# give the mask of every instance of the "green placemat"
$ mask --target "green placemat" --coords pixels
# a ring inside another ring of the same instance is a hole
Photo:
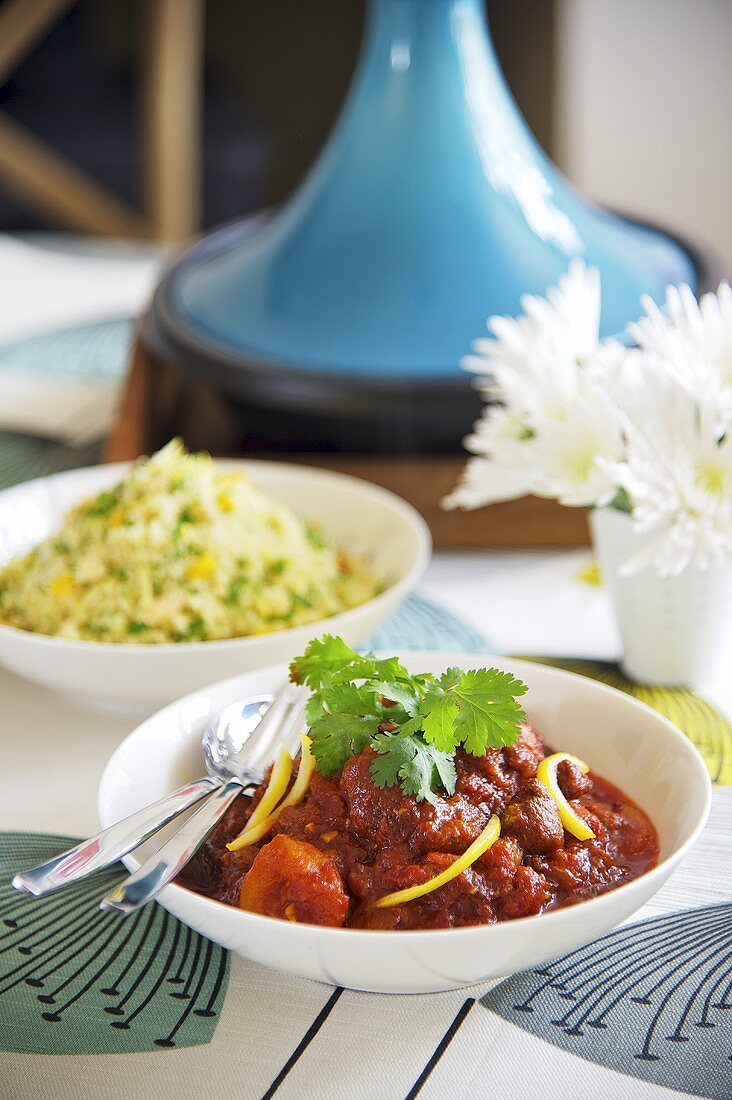
[[[128,320],[114,320],[77,326],[29,337],[0,345],[0,366],[38,377],[61,378],[71,381],[112,382],[122,379],[129,357],[133,333],[133,323]],[[81,447],[73,447],[49,440],[14,432],[0,431],[0,490],[23,481],[101,462],[102,441]]]

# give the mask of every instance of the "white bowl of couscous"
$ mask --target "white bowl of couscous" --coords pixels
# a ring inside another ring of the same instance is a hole
[[[102,466],[62,473],[19,485],[0,493],[0,664],[25,678],[90,702],[150,709],[224,677],[293,658],[310,637],[331,631],[355,646],[392,613],[418,581],[429,559],[432,544],[426,524],[413,508],[394,494],[362,480],[312,467],[257,460],[212,460],[207,456],[189,455],[175,442],[144,463]]]

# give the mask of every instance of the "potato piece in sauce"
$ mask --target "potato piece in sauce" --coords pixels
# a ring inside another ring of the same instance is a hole
[[[348,911],[349,899],[345,891],[343,881],[333,861],[328,855],[306,842],[280,833],[261,848],[243,882],[239,902],[240,908],[256,913],[302,923],[308,923],[338,927],[343,925]]]

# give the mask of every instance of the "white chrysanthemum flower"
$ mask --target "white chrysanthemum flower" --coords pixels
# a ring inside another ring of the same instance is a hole
[[[661,576],[678,574],[691,562],[704,569],[712,559],[719,560],[732,550],[732,437],[719,438],[715,411],[704,403],[691,401],[683,384],[665,368],[663,363],[641,352],[629,361],[637,369],[634,379],[630,371],[619,394],[624,420],[625,458],[607,471],[616,480],[631,502],[634,525],[639,532],[656,532],[659,536],[628,562],[623,572],[633,573],[651,564]]]
[[[571,262],[567,273],[560,277],[556,287],[549,288],[546,299],[530,295],[522,297],[521,304],[528,319],[544,334],[551,334],[558,348],[563,346],[576,363],[582,363],[594,352],[599,340],[600,311],[601,301],[599,271],[595,268],[587,268],[582,260],[576,259]]]
[[[599,388],[575,401],[563,420],[547,426],[537,439],[536,447],[541,473],[534,491],[539,495],[549,497],[569,506],[603,506],[610,503],[617,493],[618,483],[614,464],[620,461],[624,454],[624,441],[620,417],[617,410]]]
[[[487,324],[491,337],[478,341],[464,366],[477,375],[477,388],[490,402],[464,443],[473,454],[460,484],[444,503],[448,507],[475,507],[532,493],[572,506],[628,505],[637,532],[653,536],[625,567],[627,573],[651,566],[661,575],[675,575],[691,563],[703,568],[712,560],[732,555],[732,291],[726,283],[697,303],[689,287],[668,289],[664,311],[645,299],[646,316],[630,329],[639,346],[631,350],[614,341],[599,342],[599,274],[576,261],[544,299],[529,295],[522,299],[524,314],[518,318],[492,317]]]
[[[521,456],[522,461],[517,462],[514,457],[508,458],[504,455],[493,455],[489,458],[475,457],[469,459],[463,470],[460,483],[442,502],[442,506],[447,509],[461,508],[474,509],[490,504],[511,500],[533,493],[540,471],[538,465],[532,461],[534,455],[530,452]]]
[[[542,479],[548,496],[549,477],[543,475],[539,454],[540,439],[548,424],[560,426],[586,388],[581,365],[597,350],[600,306],[599,274],[577,260],[549,292],[546,300],[526,295],[521,301],[526,313],[518,318],[492,317],[487,324],[492,337],[474,342],[475,355],[464,359],[463,366],[477,375],[476,386],[487,401],[498,402],[487,406],[465,442],[465,447],[479,457],[469,462],[459,486],[443,503],[445,507],[473,508],[537,491]],[[594,449],[586,432],[582,456],[575,447],[574,430],[556,433],[551,454],[557,482],[568,497],[585,499],[593,478],[604,486],[606,475],[599,467],[587,468],[587,454]]]
[[[647,296],[641,299],[646,315],[636,324],[629,326],[629,330],[641,348],[650,355],[661,360],[694,400],[701,399],[717,407],[719,432],[725,432],[732,422],[732,288],[724,281],[715,293],[706,293],[698,302],[689,286],[669,287],[666,292],[665,309],[661,309]]]
[[[536,352],[544,356],[551,354],[576,364],[584,362],[598,345],[601,301],[599,272],[594,268],[587,268],[582,260],[576,259],[570,265],[568,272],[560,276],[556,287],[549,287],[546,298],[526,294],[519,299],[524,314],[518,317],[492,316],[486,324],[492,337],[475,340],[473,346],[476,356],[466,361],[466,367],[481,372],[489,372],[497,361],[520,371],[532,366]]]

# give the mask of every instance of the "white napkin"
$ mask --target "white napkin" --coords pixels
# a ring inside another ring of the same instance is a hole
[[[42,332],[107,319],[137,316],[145,309],[157,281],[162,263],[162,250],[148,246],[132,246],[120,243],[86,244],[83,238],[49,236],[37,238],[41,244],[0,233],[0,343],[5,343]],[[62,240],[67,248],[49,246]],[[72,251],[75,240],[81,243]]]
[[[4,369],[0,367],[0,430],[13,431],[59,442],[72,446],[83,446],[103,437],[112,423],[117,403],[119,384],[115,382],[71,382],[41,374],[30,375],[16,369]]]

